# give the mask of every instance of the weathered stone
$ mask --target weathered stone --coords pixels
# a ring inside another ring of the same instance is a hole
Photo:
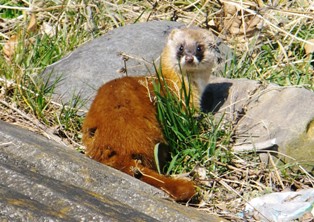
[[[178,204],[171,201],[164,200],[165,196],[163,192],[121,172],[94,161],[75,151],[50,141],[43,137],[31,132],[0,121],[0,173],[1,177],[0,184],[0,221],[7,221],[125,221],[221,221],[221,219]]]
[[[206,101],[205,108],[208,111],[218,111],[217,115],[224,113],[226,120],[236,123],[235,133],[238,144],[252,143],[252,144],[271,139],[275,139],[279,147],[279,152],[286,154],[296,159],[304,165],[308,164],[314,167],[314,138],[313,134],[314,124],[314,93],[303,88],[297,87],[281,87],[275,84],[263,85],[258,82],[245,79],[229,80],[231,79],[213,77],[204,95]],[[214,108],[218,106],[219,110]]]
[[[70,100],[74,94],[80,94],[84,99],[89,98],[94,96],[96,90],[104,83],[112,79],[125,76],[126,73],[120,72],[126,67],[127,75],[132,76],[135,75],[143,75],[153,70],[151,65],[159,56],[162,50],[166,37],[172,29],[183,25],[177,22],[156,22],[140,23],[115,29],[100,37],[81,46],[64,58],[46,69],[44,73],[45,79],[52,73],[50,81],[53,82],[61,76],[62,80],[57,88],[55,92],[57,96],[61,96],[61,101],[66,102]],[[123,54],[128,55],[128,60],[124,60]],[[88,101],[87,106],[90,106]]]

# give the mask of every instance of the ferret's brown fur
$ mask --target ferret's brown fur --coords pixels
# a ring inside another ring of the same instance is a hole
[[[156,170],[156,165],[154,159],[154,146],[158,143],[166,143],[162,130],[156,116],[156,108],[152,99],[154,96],[152,85],[152,77],[125,77],[113,80],[103,85],[99,90],[92,104],[83,124],[83,142],[86,147],[86,154],[92,158],[100,162],[122,171],[158,188],[162,189],[177,201],[188,201],[195,193],[195,188],[193,182],[185,179],[176,179],[159,174]],[[172,54],[177,51],[169,48],[173,47],[177,47],[176,41],[184,41],[188,38],[189,44],[203,44],[207,35],[199,33],[208,31],[200,30],[193,30],[174,30],[170,35],[166,46],[161,57],[161,67],[163,76],[174,90],[179,90],[182,85],[176,57],[174,58]],[[193,63],[193,72],[190,73],[196,76],[198,70],[201,72],[201,77],[193,76],[192,92],[196,95],[195,98],[199,98],[196,94],[199,93],[199,88],[193,87],[198,85],[199,78],[208,78],[212,67],[207,67],[207,71],[204,75],[204,69],[198,69],[197,65]],[[189,68],[183,70],[188,75],[190,72]],[[207,52],[207,48],[203,48],[203,52]],[[180,64],[185,68],[187,64]],[[191,58],[187,60],[191,63]],[[209,65],[212,66],[212,60]],[[194,37],[195,34],[200,36]]]

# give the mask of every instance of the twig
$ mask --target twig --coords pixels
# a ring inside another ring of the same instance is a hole
[[[242,195],[237,191],[230,186],[221,179],[214,174],[213,173],[209,173],[215,178],[218,179],[218,182],[227,189],[235,193],[239,198],[245,202],[245,203],[250,204],[249,201],[244,198],[243,195]],[[265,216],[260,213],[263,217],[267,219]],[[253,206],[250,207],[252,207],[256,210]]]
[[[0,146],[5,146],[13,144],[12,142],[4,142],[6,143],[1,143]]]
[[[270,26],[274,28],[288,36],[299,41],[310,45],[314,45],[314,43],[303,39],[299,37],[288,32],[274,24],[263,16],[256,12],[256,11],[243,7],[242,4],[240,4],[236,2],[224,0],[221,0],[222,2],[236,6],[240,8],[240,9],[245,11],[260,18],[261,19]]]
[[[297,163],[296,164],[304,173],[309,178],[312,185],[313,187],[314,185],[314,177],[309,173],[308,172],[308,171],[303,168],[305,167],[303,167],[298,163],[295,161],[298,161],[294,158],[290,156],[283,153],[276,151],[270,150],[267,152],[273,153],[284,156],[284,157],[292,160],[293,161]]]
[[[83,148],[85,147],[80,144],[76,142],[71,138],[70,137],[66,131],[64,129],[62,132],[71,143],[76,145],[77,146],[81,148]],[[59,116],[57,114],[57,117],[56,117],[60,128],[63,129]]]
[[[3,78],[0,77],[0,82],[4,82],[8,88],[11,85],[15,86],[33,94],[33,95],[38,96],[39,94],[29,89],[28,88],[14,82],[14,81]],[[55,105],[59,107],[62,107],[67,108],[73,110],[74,108],[70,106],[61,104],[57,102],[51,100],[50,102],[49,100],[50,103]],[[76,110],[83,113],[87,113],[87,111],[82,109],[78,109]]]
[[[50,132],[48,131],[47,133],[47,127],[46,127],[37,120],[38,119],[31,118],[26,114],[22,111],[10,105],[10,104],[3,100],[0,100],[0,103],[4,105],[15,112],[22,116],[22,117],[35,125],[40,131],[40,132],[48,138],[53,140],[63,145],[65,145],[61,140],[60,138],[54,135]]]
[[[192,18],[187,27],[189,27],[194,23],[197,18],[199,14],[203,13],[202,10],[206,7],[210,0],[207,0],[200,9],[196,8],[199,9],[196,11],[198,11],[193,18]],[[189,7],[193,5],[194,7],[196,4],[196,2],[193,3],[188,6]]]
[[[248,144],[241,145],[237,145],[233,146],[233,150],[236,152],[251,151],[255,151],[268,150],[273,148],[278,145],[276,143],[276,138],[274,138],[272,139],[261,142]]]
[[[22,10],[29,11],[32,9],[25,7],[20,7],[12,6],[4,5],[0,5],[0,8],[5,9],[21,10],[24,11]]]
[[[268,154],[268,159],[269,159],[271,164],[273,167],[275,171],[275,176],[276,174],[277,179],[279,182],[282,189],[286,188],[285,187],[282,181],[276,166],[271,155],[270,154],[269,152]]]

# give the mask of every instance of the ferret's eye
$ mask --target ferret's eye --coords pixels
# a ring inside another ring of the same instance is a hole
[[[184,46],[182,45],[180,45],[179,50],[179,52],[183,52],[184,48]]]
[[[204,51],[203,50],[203,46],[202,45],[198,45],[197,47],[197,51],[200,52]]]

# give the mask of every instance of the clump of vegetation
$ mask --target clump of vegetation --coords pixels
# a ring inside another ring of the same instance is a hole
[[[69,104],[60,104],[52,100],[52,95],[57,84],[62,84],[62,78],[52,83],[48,80],[39,82],[38,75],[49,65],[59,60],[66,54],[82,44],[99,36],[115,28],[129,24],[154,20],[171,20],[210,29],[226,42],[235,52],[230,65],[221,75],[230,78],[245,78],[257,80],[266,83],[275,83],[283,86],[298,85],[314,91],[313,51],[314,33],[313,6],[311,2],[306,0],[280,1],[178,1],[163,0],[157,1],[80,1],[76,0],[34,1],[0,0],[0,40],[2,47],[0,58],[0,119],[29,128],[82,151],[80,130],[84,112],[81,108],[84,102],[76,95]],[[170,145],[173,149],[173,158],[168,167],[168,173],[195,172],[195,179],[203,198],[199,206],[210,213],[214,212],[233,220],[242,220],[235,213],[242,211],[245,203],[254,196],[274,191],[280,191],[287,187],[302,188],[313,187],[313,177],[301,168],[297,163],[293,166],[282,163],[280,156],[271,158],[272,162],[268,165],[263,164],[256,153],[246,153],[236,154],[232,152],[233,132],[231,123],[226,123],[221,119],[216,119],[213,115],[196,113],[192,108],[182,109],[181,102],[168,95],[159,97],[158,113]],[[182,95],[189,95],[184,90]]]
[[[168,142],[172,156],[172,159],[166,170],[167,174],[174,173],[191,172],[197,165],[205,167],[209,169],[215,170],[218,168],[215,161],[220,161],[226,163],[231,159],[231,153],[228,149],[220,150],[218,152],[218,144],[228,146],[230,143],[230,137],[231,131],[227,129],[223,129],[221,120],[216,122],[213,115],[199,112],[195,110],[193,103],[191,102],[190,89],[185,88],[184,78],[182,78],[183,84],[183,88],[180,90],[179,97],[169,88],[166,81],[163,77],[162,72],[156,70],[157,76],[157,80],[154,85],[156,99],[157,115],[158,119],[162,126],[165,137]]]

